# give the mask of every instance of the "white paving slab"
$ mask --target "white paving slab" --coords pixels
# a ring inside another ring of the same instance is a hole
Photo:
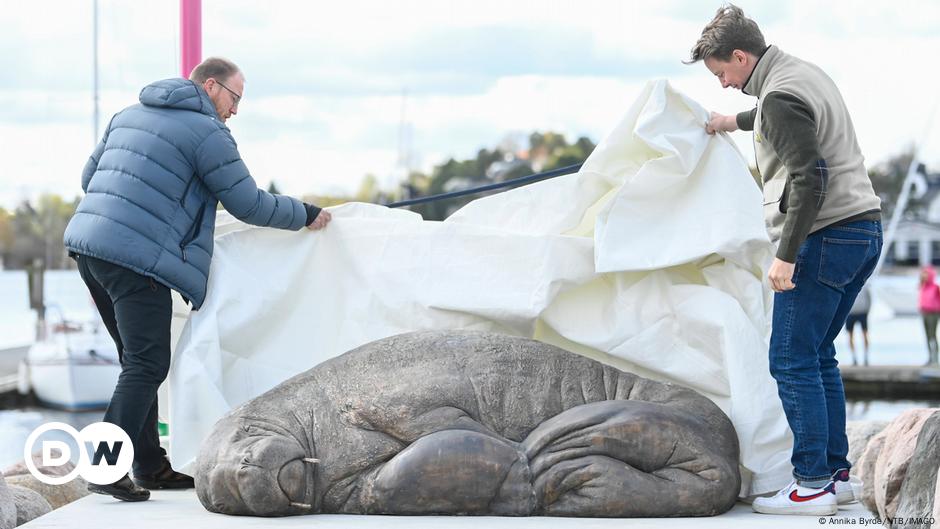
[[[210,513],[201,506],[193,490],[185,491],[154,491],[149,501],[136,503],[121,502],[105,496],[91,495],[63,507],[22,526],[31,529],[45,528],[140,529],[212,529],[312,527],[330,529],[380,528],[529,529],[548,529],[697,528],[779,528],[783,529],[816,528],[833,525],[877,526],[877,518],[858,503],[842,508],[837,516],[822,518],[814,516],[777,516],[754,514],[749,505],[739,503],[730,511],[720,516],[707,518],[611,519],[535,517],[520,518],[498,517],[443,517],[315,515],[274,518],[240,517]]]

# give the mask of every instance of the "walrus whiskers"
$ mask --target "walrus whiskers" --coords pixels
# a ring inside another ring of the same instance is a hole
[[[320,460],[316,458],[308,458],[304,457],[306,458],[301,459],[305,462],[313,464],[317,464],[320,463]]]
[[[312,505],[308,504],[295,502],[291,502],[290,505],[295,507],[299,507],[305,509],[310,509]]]

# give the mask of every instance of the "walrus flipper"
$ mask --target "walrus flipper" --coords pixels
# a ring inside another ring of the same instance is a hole
[[[462,514],[529,515],[534,505],[531,481],[523,454],[516,444],[499,438],[468,430],[444,430],[422,437],[365,478],[359,500],[363,514],[429,515],[434,514]]]
[[[622,400],[591,403],[572,408],[542,423],[521,444],[529,460],[537,505],[535,515],[620,517],[705,516],[717,514],[733,505],[740,485],[739,473],[727,461],[736,461],[713,449],[709,438],[712,434],[698,418],[673,407],[643,401]]]

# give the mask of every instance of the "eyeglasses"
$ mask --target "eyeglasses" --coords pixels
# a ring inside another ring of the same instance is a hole
[[[239,103],[242,96],[229,88],[221,82],[217,80],[214,80],[232,95],[234,99],[234,106],[237,107]]]

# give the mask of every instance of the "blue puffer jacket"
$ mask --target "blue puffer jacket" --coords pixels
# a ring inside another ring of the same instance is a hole
[[[142,90],[137,104],[115,115],[86,165],[82,177],[82,188],[86,193],[66,229],[64,239],[66,247],[73,252],[94,257],[120,265],[152,278],[179,292],[198,309],[205,299],[212,251],[216,209],[219,202],[238,219],[250,224],[297,230],[307,223],[307,210],[302,202],[290,197],[271,194],[259,189],[242,160],[230,131],[220,120],[213,104],[203,88],[186,79],[168,79],[153,83]]]

